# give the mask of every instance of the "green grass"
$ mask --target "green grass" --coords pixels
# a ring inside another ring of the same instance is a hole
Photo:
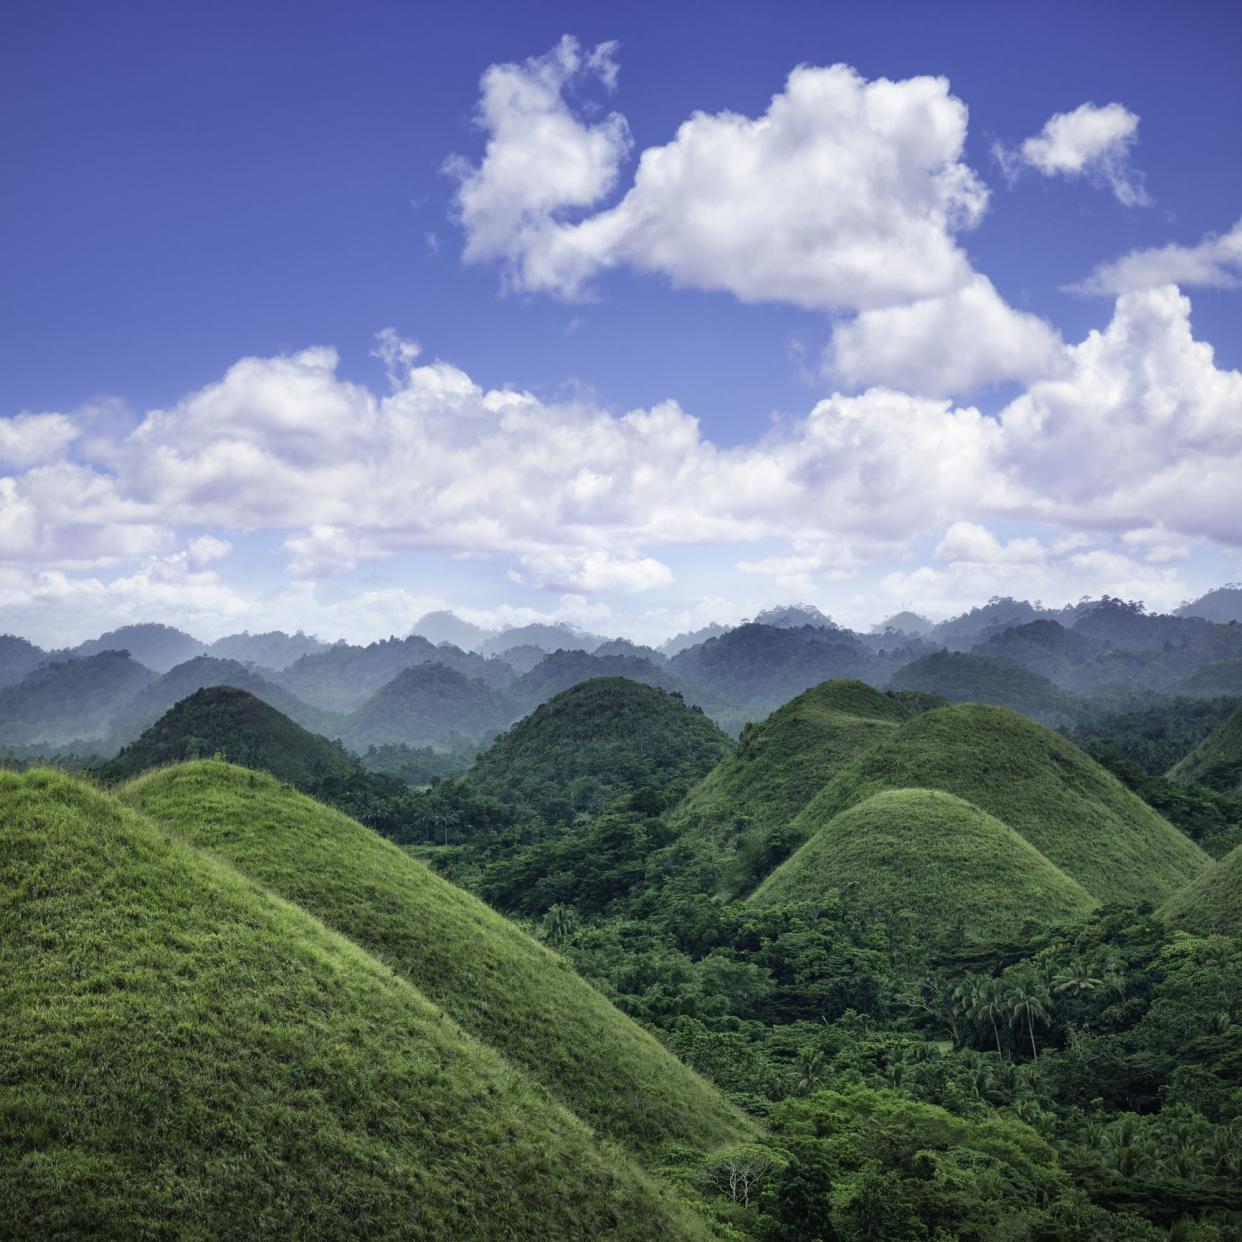
[[[1201,935],[1219,934],[1242,937],[1242,846],[1238,846],[1163,904],[1157,912],[1160,918],[1176,927]]]
[[[1008,825],[1099,901],[1132,904],[1163,901],[1211,866],[1207,855],[1094,761],[1057,734],[1010,710],[968,703],[932,711],[913,718],[844,769],[799,815],[794,828],[805,841],[836,815],[885,789],[928,788],[955,794]]]
[[[680,696],[621,677],[600,677],[580,682],[539,706],[482,754],[463,780],[472,791],[532,807],[550,822],[571,820],[576,813],[595,813],[620,796],[643,787],[663,787],[675,782],[696,783],[732,748],[729,739],[701,710],[687,706]]]
[[[8,1237],[36,1239],[103,1238],[208,1242],[224,1239],[695,1238],[704,1232],[617,1149],[598,1139],[543,1089],[469,1035],[402,977],[320,922],[82,782],[46,770],[20,776],[0,772],[0,1161],[0,1228]]]
[[[372,831],[266,776],[210,760],[151,773],[121,790],[122,801],[309,911],[398,971],[472,1034],[530,1073],[582,1118],[632,1149],[646,1153],[667,1139],[711,1148],[749,1133],[752,1126],[715,1091],[578,976],[567,963],[473,897],[444,880]]]
[[[1053,923],[1084,916],[1097,904],[1093,898],[1011,828],[957,796],[927,789],[904,789],[879,792],[830,819],[790,858],[766,879],[750,900],[765,905],[821,900],[836,892],[847,911],[864,922],[895,925],[909,913],[901,934],[914,936],[924,946],[941,949],[1014,940],[1030,922]]]
[[[224,685],[200,689],[177,703],[98,772],[102,780],[120,782],[152,768],[219,754],[236,763],[267,771],[300,787],[312,786],[325,778],[348,779],[355,767],[350,757],[323,738],[308,731],[248,691]]]
[[[1242,793],[1242,708],[1240,708],[1167,772],[1170,779],[1181,782],[1202,785],[1222,793]]]
[[[803,692],[759,723],[745,728],[735,750],[720,762],[681,802],[669,818],[681,829],[727,847],[748,824],[772,831],[786,824],[851,760],[892,733],[910,715],[907,708],[861,681],[830,680]]]

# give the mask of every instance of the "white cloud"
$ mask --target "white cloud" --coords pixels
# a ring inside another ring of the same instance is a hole
[[[1145,204],[1149,201],[1140,176],[1129,164],[1130,153],[1135,142],[1140,118],[1117,102],[1102,106],[1086,103],[1069,112],[1053,114],[1039,134],[1028,138],[1015,151],[998,144],[992,149],[1011,179],[1024,167],[1033,168],[1044,176],[1089,177],[1107,185],[1121,203],[1128,206]]]
[[[0,478],[0,564],[20,574],[146,565],[119,578],[137,582],[123,598],[174,602],[180,582],[208,597],[225,589],[216,569],[234,538],[266,530],[285,543],[300,596],[318,580],[411,549],[495,559],[522,584],[584,596],[668,590],[677,547],[728,547],[744,573],[797,589],[907,558],[920,540],[940,539],[937,574],[950,574],[948,591],[998,575],[988,594],[1027,571],[1085,581],[1094,566],[1115,584],[1168,581],[1168,565],[1198,541],[1242,547],[1235,492],[1242,473],[1242,374],[1216,367],[1211,348],[1190,333],[1189,302],[1172,287],[1122,295],[1109,325],[1066,351],[1063,371],[1033,384],[993,418],[971,407],[879,388],[823,399],[807,414],[751,442],[724,448],[705,437],[696,419],[672,401],[618,415],[584,400],[550,404],[520,390],[486,390],[444,361],[404,366],[397,389],[384,397],[338,376],[335,351],[313,348],[287,357],[243,359],[217,381],[164,409],[90,437],[92,462],[48,461]],[[994,532],[998,520],[1044,524],[1058,533],[1042,552],[1024,536],[1004,542]],[[221,610],[249,617],[235,600]],[[1100,558],[1121,554],[1124,567]]]
[[[796,68],[763,117],[697,113],[682,124],[672,142],[642,152],[632,185],[615,207],[573,222],[562,217],[565,208],[594,206],[612,189],[625,148],[623,122],[615,115],[593,127],[574,119],[561,93],[586,70],[575,42],[567,40],[549,55],[520,65],[493,66],[484,76],[480,118],[490,137],[478,168],[458,161],[460,213],[467,237],[466,260],[506,258],[516,285],[577,298],[595,273],[623,263],[665,274],[678,285],[730,291],[744,301],[783,301],[810,308],[884,306],[949,292],[970,279],[970,267],[952,235],[976,223],[986,207],[987,190],[961,159],[968,113],[943,78],[865,81],[847,65]]]
[[[521,569],[513,574],[514,580],[542,587],[567,591],[633,593],[645,591],[670,584],[674,578],[668,566],[656,559],[632,554],[617,556],[605,550],[557,550],[526,554],[521,557]]]
[[[932,396],[968,391],[991,382],[1014,379],[1028,382],[1057,372],[1064,367],[1064,344],[1059,335],[1043,318],[1008,307],[987,278],[977,274],[972,281],[951,293],[899,306],[865,311],[835,328],[825,362],[831,376],[850,386],[884,383]]]
[[[23,413],[14,416],[0,419],[0,463],[20,468],[28,467],[60,455],[78,435],[78,429],[72,420],[62,414],[54,413],[37,414]]]
[[[621,163],[630,148],[625,119],[615,113],[594,124],[585,124],[572,114],[563,93],[594,78],[611,90],[616,82],[615,44],[601,44],[585,55],[576,40],[566,35],[550,53],[519,64],[494,64],[483,74],[477,120],[489,136],[482,162],[476,167],[456,156],[445,167],[461,181],[456,204],[467,236],[466,261],[506,259],[512,263],[511,279],[516,287],[530,287],[536,278],[526,269],[556,226],[558,212],[595,205],[614,188]]]
[[[1225,235],[1209,234],[1196,245],[1188,247],[1172,244],[1161,247],[1136,250],[1116,260],[1097,266],[1087,278],[1071,287],[1072,291],[1088,294],[1113,295],[1169,284],[1187,287],[1236,288],[1242,285],[1242,218]]]

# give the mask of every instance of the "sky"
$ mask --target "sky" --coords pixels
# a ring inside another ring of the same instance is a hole
[[[363,641],[406,631],[424,611],[447,606],[484,625],[551,618],[646,640],[798,600],[860,628],[906,607],[941,618],[1003,593],[1058,604],[1106,592],[1165,609],[1242,575],[1242,73],[1242,9],[1235,3],[1046,5],[871,3],[543,5],[15,3],[0,21],[0,627],[59,645],[140,619],[180,625],[203,637],[280,627]]]

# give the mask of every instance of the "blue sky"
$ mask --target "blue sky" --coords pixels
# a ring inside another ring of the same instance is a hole
[[[726,5],[700,6],[125,5],[20,3],[7,8],[0,45],[0,264],[7,296],[0,300],[0,627],[59,642],[141,615],[213,633],[270,623],[365,637],[404,630],[424,606],[454,605],[491,620],[545,613],[646,637],[798,596],[858,625],[910,604],[941,615],[1000,590],[1060,600],[1107,589],[1166,605],[1241,572],[1229,481],[1242,461],[1238,273],[1228,235],[1242,216],[1242,12],[1234,5]],[[491,124],[480,125],[481,74],[506,64]],[[1105,264],[1138,252],[1130,266],[1097,276],[1095,294],[1066,291]],[[518,431],[502,429],[506,393],[522,393]],[[550,91],[533,113],[514,91],[535,81]],[[641,155],[662,148],[665,173],[639,175]],[[375,335],[390,327],[388,380]]]

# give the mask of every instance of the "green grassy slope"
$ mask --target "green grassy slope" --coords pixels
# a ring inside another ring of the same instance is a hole
[[[473,1034],[528,1071],[584,1119],[634,1149],[646,1150],[667,1139],[709,1147],[749,1131],[749,1124],[712,1089],[603,998],[558,957],[496,913],[361,825],[259,774],[211,761],[156,772],[125,787],[121,799],[316,915],[393,967]]]
[[[915,916],[906,931],[927,946],[939,948],[1013,940],[1030,920],[1052,923],[1085,915],[1097,904],[1091,896],[1012,829],[954,795],[925,789],[900,789],[878,793],[834,816],[768,878],[750,899],[759,905],[818,900],[835,891],[850,912],[867,922],[889,923],[906,910]]]
[[[464,783],[475,792],[527,803],[551,821],[571,818],[576,812],[595,812],[625,793],[647,786],[662,787],[677,781],[695,783],[731,749],[731,741],[699,709],[688,707],[679,696],[621,677],[601,677],[578,683],[542,704],[498,739],[465,775]]]
[[[1054,732],[1008,709],[967,703],[926,713],[909,721],[842,771],[803,811],[794,825],[804,841],[843,810],[887,788],[931,788],[953,793],[1005,823],[1101,902],[1162,901],[1211,865],[1207,855],[1090,758]]]
[[[0,772],[0,1050],[0,1216],[6,1236],[26,1238],[241,1239],[689,1238],[701,1231],[614,1148],[602,1145],[578,1119],[426,1000],[409,982],[312,918],[82,782],[43,770],[20,777]]]
[[[1217,934],[1242,936],[1242,845],[1233,850],[1162,905],[1157,912],[1160,918],[1176,927],[1201,935]]]
[[[806,690],[759,723],[745,728],[737,746],[696,786],[670,815],[671,822],[682,829],[726,846],[747,820],[762,829],[774,829],[791,821],[814,795],[852,759],[893,732],[910,714],[907,707],[860,681],[832,680]]]
[[[1199,784],[1223,793],[1242,793],[1242,708],[1240,708],[1167,772],[1169,778],[1180,782]]]
[[[328,777],[348,777],[355,767],[351,758],[321,737],[309,732],[248,691],[228,686],[216,686],[198,690],[175,705],[99,771],[102,779],[119,782],[156,767],[219,754],[248,767],[260,769],[299,786],[310,786]]]

